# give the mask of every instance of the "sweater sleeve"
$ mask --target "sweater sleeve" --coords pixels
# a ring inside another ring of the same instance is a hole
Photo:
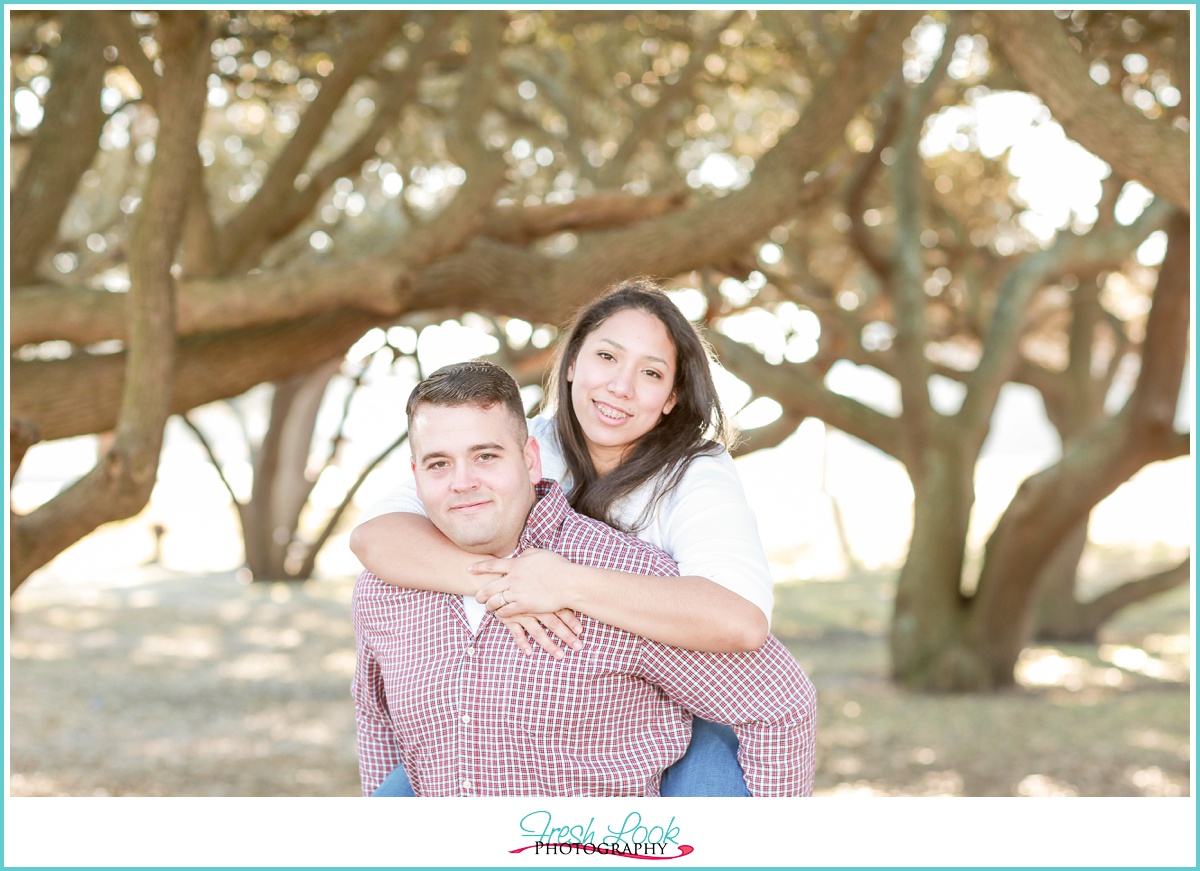
[[[680,574],[703,577],[728,589],[757,605],[770,621],[773,604],[773,581],[754,514],[748,503],[736,467],[726,451],[717,455],[701,457],[693,460],[678,487],[664,502],[656,523],[658,536],[648,535],[648,539],[671,555],[678,564]],[[661,541],[652,540],[660,535]]]

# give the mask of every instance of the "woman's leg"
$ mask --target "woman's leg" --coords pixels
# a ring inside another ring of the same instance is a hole
[[[410,782],[402,765],[398,765],[384,780],[372,795],[372,797],[415,797]]]
[[[692,736],[686,754],[664,772],[660,794],[665,797],[749,797],[746,785],[743,772],[737,760],[738,741],[731,727],[720,725],[694,717],[692,727]]]

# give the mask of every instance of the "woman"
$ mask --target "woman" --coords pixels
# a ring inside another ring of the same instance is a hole
[[[768,634],[773,585],[754,519],[727,448],[733,437],[712,381],[707,349],[695,329],[653,282],[637,280],[622,283],[580,311],[558,347],[546,397],[554,417],[530,420],[530,432],[540,443],[545,477],[558,479],[575,510],[632,533],[672,554],[683,576],[672,580],[578,566],[548,551],[528,551],[513,560],[482,560],[453,546],[424,516],[411,484],[385,502],[351,535],[351,548],[366,568],[396,586],[474,596],[507,625],[519,646],[530,654],[530,638],[561,658],[548,630],[569,646],[580,646],[576,611],[657,642],[704,651],[733,652],[758,649]],[[663,795],[748,795],[736,758],[737,741],[730,728],[696,720],[690,750],[664,774]],[[409,794],[400,769],[378,793]]]

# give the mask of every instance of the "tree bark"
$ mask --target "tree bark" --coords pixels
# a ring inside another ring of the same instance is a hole
[[[127,362],[113,446],[94,469],[78,482],[29,515],[12,518],[11,589],[16,589],[32,572],[69,545],[103,523],[133,515],[146,504],[155,481],[164,425],[170,413],[175,344],[173,277],[170,270],[182,229],[187,197],[192,181],[189,171],[203,112],[210,39],[206,13],[164,12],[160,14],[158,37],[164,60],[164,85],[180,96],[160,109],[158,142],[143,203],[135,220],[130,247],[130,323]]]

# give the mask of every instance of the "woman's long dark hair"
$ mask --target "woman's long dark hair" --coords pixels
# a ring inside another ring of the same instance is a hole
[[[548,374],[547,405],[551,408],[572,482],[569,502],[579,512],[632,533],[644,527],[666,496],[679,484],[693,458],[718,453],[722,447],[732,447],[736,434],[721,406],[710,369],[711,352],[699,333],[658,285],[647,279],[638,278],[621,282],[579,311],[561,341]],[[567,374],[587,336],[611,316],[625,309],[641,310],[658,319],[665,327],[676,352],[674,391],[676,406],[630,448],[619,465],[605,475],[598,475],[589,453],[583,432],[573,408]],[[655,482],[647,507],[631,525],[618,523],[612,514],[614,504],[651,480]]]

